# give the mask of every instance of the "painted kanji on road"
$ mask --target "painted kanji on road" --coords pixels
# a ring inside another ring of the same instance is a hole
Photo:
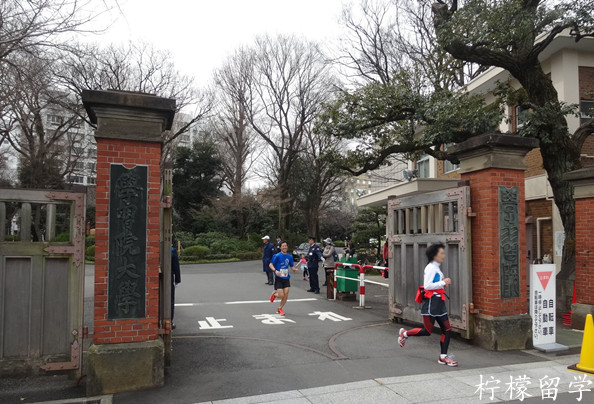
[[[309,313],[310,316],[318,316],[318,320],[325,321],[326,319],[337,322],[340,321],[349,321],[353,319],[345,317],[344,317],[333,312],[326,312],[316,311],[312,313]]]
[[[287,323],[295,323],[295,321],[286,318],[276,314],[261,314],[257,315],[253,315],[254,318],[262,321],[263,324],[272,325],[281,325]]]
[[[213,317],[206,317],[206,321],[198,321],[199,327],[199,329],[203,330],[204,329],[222,329],[233,328],[233,326],[231,325],[221,325],[220,322],[225,322],[228,320],[224,319],[216,319]]]

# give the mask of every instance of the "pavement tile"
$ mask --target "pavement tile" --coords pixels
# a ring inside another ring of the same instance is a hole
[[[302,389],[298,391],[303,395],[307,397],[315,395],[345,391],[359,389],[369,387],[377,387],[379,384],[373,380],[365,380],[363,381],[340,384],[325,386],[314,388]]]
[[[223,400],[213,401],[212,404],[254,404],[261,403],[284,402],[288,402],[289,400],[296,399],[304,398],[303,394],[295,390],[287,391],[275,393],[254,396],[250,396]]]
[[[450,377],[444,377],[430,381],[424,379],[422,375],[414,382],[401,383],[386,385],[386,387],[394,391],[399,395],[412,402],[422,402],[434,400],[438,397],[440,401],[442,400],[463,397],[472,397],[477,389]]]
[[[430,380],[439,379],[446,377],[445,373],[431,373],[427,374],[421,374],[401,376],[396,377],[378,378],[374,380],[384,385],[388,385],[392,384],[413,382],[417,381],[421,378],[428,381]]]
[[[409,404],[410,402],[388,388],[377,385],[374,387],[369,387],[346,391],[337,392],[325,394],[308,396],[307,398],[314,404]]]

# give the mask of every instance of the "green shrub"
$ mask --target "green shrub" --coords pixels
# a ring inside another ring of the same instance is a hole
[[[7,241],[19,241],[20,239],[21,238],[17,235],[6,235],[4,240]]]
[[[210,232],[204,233],[197,234],[194,240],[195,244],[205,246],[211,248],[214,242],[221,241],[229,240],[229,236],[223,233],[219,232]]]
[[[336,240],[338,241],[333,241],[334,245],[337,247],[345,247],[345,242],[342,240]]]
[[[69,242],[70,240],[70,236],[69,232],[64,232],[57,235],[55,241],[58,242]]]
[[[248,251],[240,251],[242,252],[237,252],[235,255],[236,258],[247,261],[248,260],[258,260],[262,258],[262,254],[260,252]]]
[[[203,259],[210,254],[210,250],[207,246],[197,245],[183,249],[180,254],[180,257],[185,260],[196,260]]]
[[[85,247],[87,248],[95,244],[95,236],[93,235],[89,235],[91,236],[87,236],[85,240]]]
[[[185,248],[190,247],[196,245],[194,241],[194,236],[191,232],[187,232],[181,231],[179,232],[175,232],[175,235],[174,233],[176,244],[175,242],[176,245],[178,240],[181,244],[184,249]]]
[[[227,259],[234,258],[234,255],[232,254],[210,254],[205,257],[206,260],[223,260]]]
[[[85,256],[86,260],[93,261],[95,260],[95,245],[91,245],[87,247],[85,251]]]

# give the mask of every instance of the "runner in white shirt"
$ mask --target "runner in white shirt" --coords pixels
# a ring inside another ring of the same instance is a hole
[[[403,328],[400,329],[398,340],[401,347],[404,347],[408,337],[413,336],[429,336],[433,331],[435,321],[439,324],[442,334],[440,340],[441,353],[437,363],[454,367],[459,365],[450,354],[448,356],[448,349],[450,340],[451,328],[447,313],[445,302],[446,295],[444,290],[446,286],[451,285],[451,278],[445,278],[441,270],[441,265],[445,260],[445,246],[441,243],[430,245],[425,252],[429,262],[425,268],[424,273],[424,283],[423,288],[419,287],[417,301],[422,301],[421,312],[423,319],[423,328],[415,328],[407,331]]]

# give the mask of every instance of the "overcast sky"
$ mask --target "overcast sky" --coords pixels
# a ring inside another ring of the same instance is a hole
[[[250,43],[256,36],[266,33],[294,33],[325,44],[335,41],[341,31],[338,22],[343,3],[350,4],[345,0],[147,0],[118,0],[121,11],[114,11],[105,19],[115,20],[106,33],[101,34],[99,38],[89,39],[116,43],[142,39],[147,42],[152,42],[159,48],[166,48],[173,54],[177,67],[185,73],[194,75],[198,84],[206,84],[210,79],[212,71],[240,45]]]

